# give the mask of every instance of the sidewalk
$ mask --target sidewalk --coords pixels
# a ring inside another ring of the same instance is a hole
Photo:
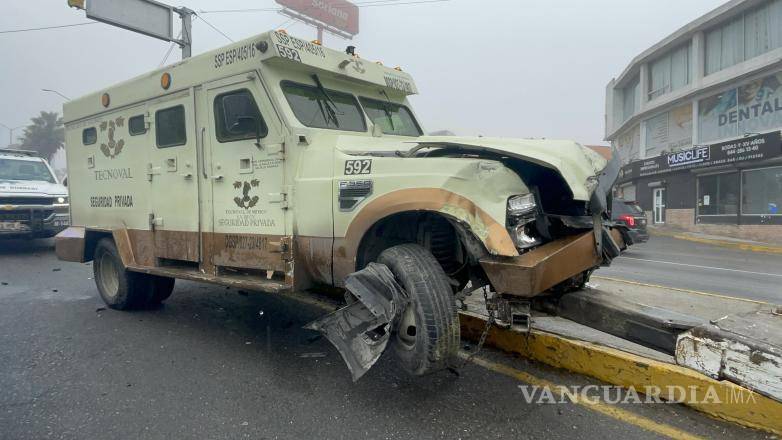
[[[703,233],[687,231],[666,226],[649,226],[648,231],[651,236],[666,236],[688,241],[717,246],[748,251],[776,254],[782,254],[782,244],[760,242],[724,236],[712,235]]]

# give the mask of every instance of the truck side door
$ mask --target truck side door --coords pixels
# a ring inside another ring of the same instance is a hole
[[[205,99],[198,101],[207,108],[198,111],[206,113],[204,137],[204,155],[208,164],[207,191],[211,190],[211,232],[204,234],[205,267],[213,269],[215,273],[236,268],[280,272],[286,271],[285,255],[290,246],[287,242],[286,219],[287,202],[284,187],[284,159],[282,127],[262,86],[254,74],[228,78],[205,85]]]
[[[150,103],[147,113],[148,122],[151,129],[148,135],[150,143],[147,170],[147,179],[150,183],[150,225],[154,238],[154,254],[156,258],[193,262],[198,262],[200,258],[197,162],[195,126],[195,105],[192,91],[186,90]]]

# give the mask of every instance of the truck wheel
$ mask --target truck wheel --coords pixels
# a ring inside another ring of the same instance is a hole
[[[125,269],[113,240],[109,238],[103,238],[97,243],[94,254],[93,268],[95,282],[101,297],[109,308],[120,310],[142,307],[146,304],[150,289],[149,278],[142,274],[131,272]]]
[[[158,276],[152,275],[148,275],[151,283],[151,292],[146,306],[154,307],[160,304],[170,297],[173,291],[175,283],[175,278]]]
[[[460,332],[457,310],[452,289],[448,278],[434,256],[426,249],[416,244],[403,244],[384,250],[378,258],[378,262],[386,265],[409,296],[410,302],[400,318],[392,338],[392,346],[404,369],[414,375],[423,375],[449,367],[453,364],[459,348]]]

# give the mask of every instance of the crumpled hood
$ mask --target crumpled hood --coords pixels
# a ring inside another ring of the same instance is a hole
[[[16,196],[28,196],[32,197],[39,196],[50,196],[57,197],[62,196],[64,197],[68,195],[67,189],[61,184],[38,181],[0,180],[0,197],[11,195]]]
[[[408,140],[387,137],[373,138],[350,136],[339,136],[336,147],[345,153],[352,154],[368,153],[369,154],[393,151],[407,152],[422,145],[440,147],[453,146],[480,151],[485,151],[504,154],[541,165],[555,170],[561,175],[571,190],[575,200],[588,201],[597,184],[596,178],[609,162],[596,152],[576,142],[568,140],[526,139],[443,136],[424,136]]]

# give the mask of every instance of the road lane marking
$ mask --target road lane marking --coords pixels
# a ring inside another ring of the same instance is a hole
[[[630,284],[676,291],[724,299],[734,300],[770,306],[776,306],[775,304],[767,302],[738,297],[736,297],[720,294],[700,291],[682,288],[673,287],[647,283],[605,276],[594,275],[590,278],[621,282]]]
[[[744,273],[748,274],[769,276],[782,278],[782,274],[776,274],[760,272],[756,272],[743,270],[723,268],[690,264],[684,263],[680,263],[658,260],[653,260],[637,258],[625,256],[621,256],[620,258],[625,259],[648,262],[682,266],[706,269],[726,271]]]
[[[615,406],[588,399],[580,399],[577,394],[570,394],[567,398],[572,398],[572,402],[604,415],[655,433],[675,439],[697,440],[703,438],[693,434],[639,415]],[[520,370],[476,356],[471,362],[486,369],[534,386],[545,387],[562,397],[563,392],[567,387],[542,379]],[[460,353],[460,357],[465,358],[469,355]]]

